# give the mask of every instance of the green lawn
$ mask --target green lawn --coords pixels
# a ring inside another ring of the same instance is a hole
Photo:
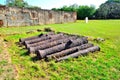
[[[120,78],[120,20],[92,20],[87,24],[83,22],[85,21],[77,21],[76,23],[56,24],[47,25],[41,26],[21,27],[4,28],[0,28],[0,36],[4,38],[8,45],[8,50],[10,54],[12,59],[12,63],[16,66],[18,72],[19,78],[17,79],[22,80],[45,80],[49,79],[54,80],[88,80],[86,79],[95,80],[99,80],[97,79],[106,80],[119,80]],[[23,38],[25,37],[32,36],[42,33],[35,30],[39,29],[43,30],[45,27],[49,27],[55,31],[58,32],[63,32],[73,34],[88,36],[90,38],[90,42],[94,43],[95,45],[99,45],[101,49],[101,51],[93,54],[92,53],[86,56],[81,56],[78,58],[71,59],[56,63],[54,61],[46,62],[43,60],[39,60],[37,61],[32,58],[35,55],[27,55],[25,50],[17,45],[15,43],[19,41],[19,38]],[[103,38],[106,40],[103,42],[96,42],[92,40],[94,38]],[[27,34],[25,33],[29,31],[33,31],[33,33]]]

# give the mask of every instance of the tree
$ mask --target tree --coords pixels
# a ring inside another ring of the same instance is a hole
[[[6,5],[10,7],[16,6],[17,7],[27,7],[28,5],[28,3],[26,2],[23,1],[25,0],[6,0]]]
[[[57,8],[59,9],[55,8],[51,9],[53,10],[55,10],[59,11],[57,10],[64,11],[76,11],[77,13],[77,18],[80,19],[85,19],[85,17],[87,17],[92,18],[94,13],[95,13],[96,10],[94,6],[89,6],[91,7],[87,6],[80,6],[76,4],[72,4],[74,5],[66,6],[61,7],[63,8]]]
[[[78,11],[77,9],[78,19],[85,19],[85,17],[87,17],[92,18],[96,10],[95,11],[95,7],[91,6],[92,7],[86,6],[79,6]]]
[[[120,0],[109,0],[107,1],[99,6],[101,7],[99,8],[98,8],[95,14],[96,16],[96,18],[103,19],[120,19]]]
[[[36,6],[27,5],[29,4],[23,0],[6,0],[6,5],[10,7],[23,7],[33,9],[42,9],[40,7]]]
[[[105,2],[108,3],[112,3],[113,2],[120,3],[120,0],[109,0]]]

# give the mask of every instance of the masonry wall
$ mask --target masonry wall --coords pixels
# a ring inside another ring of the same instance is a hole
[[[70,12],[58,11],[46,10],[38,9],[36,10],[32,9],[20,8],[14,7],[10,7],[0,6],[0,26],[28,26],[37,25],[52,24],[66,23],[69,22],[75,22],[77,18],[77,16],[76,12]]]

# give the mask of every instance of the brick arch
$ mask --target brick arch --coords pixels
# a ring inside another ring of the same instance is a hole
[[[0,20],[0,27],[2,27],[4,23],[3,24],[3,20]]]
[[[67,19],[68,17],[68,15],[66,14],[64,14],[64,18]]]
[[[52,13],[49,13],[49,19],[52,19],[53,17]]]

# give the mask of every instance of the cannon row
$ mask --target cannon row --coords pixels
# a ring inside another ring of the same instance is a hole
[[[55,59],[57,62],[60,61],[65,60],[72,57],[73,58],[78,57],[78,56],[86,54],[91,52],[92,53],[96,51],[100,51],[100,48],[98,46],[94,46],[92,43],[88,43],[88,41],[86,37],[82,36],[70,35],[64,33],[60,33],[58,34],[51,32],[53,33],[44,34],[40,34],[40,35],[27,38],[23,38],[19,40],[21,44],[23,44],[25,46],[29,53],[33,53],[37,55],[36,56],[40,59],[44,59],[45,58],[49,60],[51,59]]]

